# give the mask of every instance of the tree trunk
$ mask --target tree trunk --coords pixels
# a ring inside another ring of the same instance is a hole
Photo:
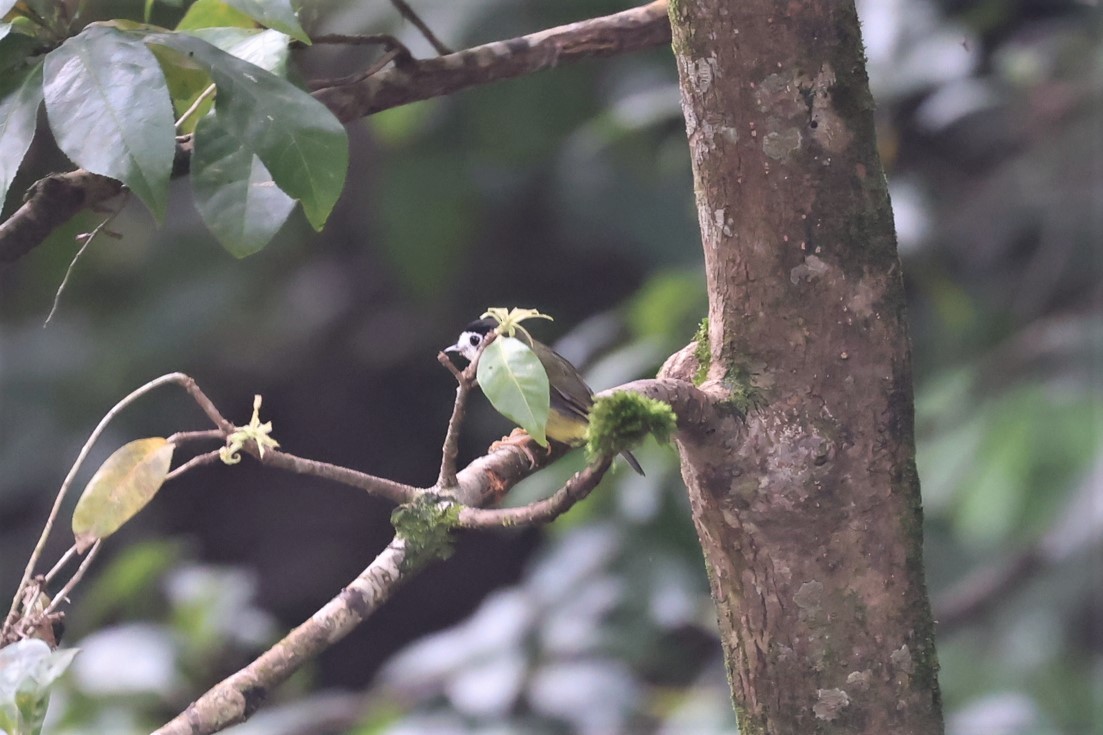
[[[734,702],[743,734],[856,733],[940,733],[942,722],[931,614],[923,577],[921,507],[914,455],[912,387],[902,284],[886,183],[878,155],[858,23],[852,0],[785,2],[774,0],[671,0],[670,10],[706,265],[709,297],[707,348],[668,363],[664,376],[693,380],[699,362],[707,391],[725,396],[732,415],[716,430],[680,439],[679,451],[716,604]]]

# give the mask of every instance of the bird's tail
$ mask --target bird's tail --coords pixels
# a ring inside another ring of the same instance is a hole
[[[632,468],[635,472],[642,476],[646,475],[638,461],[632,453],[626,450],[620,453],[625,460]]]

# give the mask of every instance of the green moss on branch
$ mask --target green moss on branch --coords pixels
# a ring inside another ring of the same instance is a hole
[[[676,429],[676,414],[668,404],[630,391],[619,391],[598,399],[591,410],[587,442],[587,452],[591,457],[612,456],[630,449],[652,434],[661,442],[667,442]]]
[[[694,337],[695,344],[694,355],[697,361],[697,369],[694,376],[694,385],[699,386],[706,380],[711,364],[711,354],[709,345],[708,328],[709,326],[707,317],[702,319]]]
[[[408,569],[418,568],[434,560],[448,558],[453,552],[452,529],[457,525],[461,506],[431,493],[426,493],[419,496],[413,501],[395,508],[391,515],[391,522],[395,529],[406,541],[406,552],[404,567]]]

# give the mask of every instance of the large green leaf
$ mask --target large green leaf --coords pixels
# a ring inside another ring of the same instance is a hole
[[[477,380],[483,392],[497,411],[519,425],[541,446],[547,446],[546,427],[550,403],[550,391],[546,371],[533,351],[519,339],[500,336],[483,350],[477,365]]]
[[[164,75],[151,51],[135,36],[111,27],[91,25],[46,56],[44,91],[49,122],[59,146],[68,157],[83,168],[122,181],[150,208],[158,220],[163,217],[175,148],[173,111]]]
[[[236,257],[241,258],[258,251],[268,243],[282,225],[294,207],[294,200],[277,187],[270,174],[258,157],[248,149],[222,124],[221,117],[217,114],[204,117],[196,128],[195,147],[191,167],[192,186],[198,210],[211,231],[225,248]]]
[[[197,124],[214,106],[214,96],[208,93],[212,80],[207,70],[197,64],[186,53],[161,45],[150,45],[151,50],[161,65],[178,119],[190,110],[187,118],[179,120],[177,133],[182,134],[193,133]],[[282,77],[286,77],[286,67],[289,56],[289,37],[279,31],[236,28],[205,28],[187,32],[237,57]],[[206,95],[193,110],[192,106],[202,95]]]
[[[167,47],[154,45],[149,47],[160,64],[168,87],[177,121],[177,133],[181,135],[194,132],[197,122],[213,108],[213,95],[206,92],[212,83],[210,76],[204,68],[196,64],[183,53]],[[205,97],[200,102],[200,97],[206,93]],[[183,118],[184,113],[188,113],[187,118]]]
[[[182,34],[166,34],[147,35],[147,42],[177,48],[207,68],[217,88],[216,108],[225,126],[232,131],[243,144],[259,156],[280,188],[302,203],[305,214],[315,229],[320,229],[329,215],[341,192],[348,165],[348,144],[344,128],[324,105],[290,83],[233,56],[197,38]]]
[[[87,485],[74,510],[72,528],[78,548],[83,551],[99,540],[112,534],[146,505],[161,487],[170,467],[174,446],[163,438],[146,438],[128,443],[112,454],[96,472]]]
[[[42,62],[20,72],[9,72],[0,79],[0,207],[4,203],[9,188],[34,136],[38,110],[43,97],[42,86]]]
[[[290,52],[289,47],[290,37],[281,31],[237,28],[207,28],[188,31],[188,34],[202,39],[237,58],[260,67],[265,70],[280,77],[286,78],[286,67]]]
[[[289,0],[226,0],[227,4],[246,14],[264,26],[284,33],[307,44],[311,43],[309,38],[301,26]]]

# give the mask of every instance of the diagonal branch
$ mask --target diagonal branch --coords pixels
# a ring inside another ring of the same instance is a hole
[[[405,541],[397,535],[362,573],[325,605],[251,663],[217,684],[170,721],[156,731],[153,735],[194,735],[217,732],[250,716],[270,694],[272,689],[284,681],[306,661],[344,637],[388,600],[407,575],[403,564],[406,554]]]
[[[399,65],[358,81],[318,89],[313,95],[345,123],[391,108],[506,79],[519,77],[586,59],[614,56],[670,43],[671,37],[666,0],[658,0],[643,6],[441,56]],[[56,227],[69,220],[79,211],[117,195],[123,186],[113,179],[81,169],[44,178],[30,190],[23,205],[0,225],[0,264],[15,261],[43,242]],[[178,146],[175,174],[186,170],[190,146]]]
[[[671,39],[666,0],[657,0],[646,5],[607,16],[578,22],[503,41],[494,42],[435,58],[418,60],[412,65],[387,70],[352,85],[319,89],[314,95],[345,123],[364,116],[405,104],[451,94],[461,90],[502,80],[524,76],[581,60],[619,55],[669,43]]]
[[[422,34],[438,54],[444,55],[453,53],[451,49],[441,42],[428,26],[413,10],[405,0],[391,0],[392,4],[403,18],[415,26]]]
[[[217,732],[249,717],[277,684],[284,681],[305,662],[333,645],[378,609],[411,574],[405,539],[397,535],[388,547],[343,591],[250,664],[214,686],[153,735],[201,735]],[[571,477],[564,486],[550,497],[519,508],[488,510],[476,508],[496,501],[515,484],[566,451],[563,446],[548,455],[541,451],[542,460],[535,468],[523,452],[506,448],[481,457],[456,474],[452,487],[439,480],[437,485],[448,488],[460,506],[457,528],[483,529],[548,522],[565,512],[593,491],[611,465],[611,457],[602,458]],[[676,412],[687,417],[680,425],[683,430],[692,431],[698,418],[711,409],[711,397],[691,384],[671,379],[637,381],[620,387],[671,402]],[[458,378],[460,394],[474,385],[474,376],[459,372],[443,354],[440,361]],[[281,466],[287,455],[273,450],[265,453],[264,463]],[[457,426],[462,413],[463,395],[458,395],[452,422]],[[456,427],[450,427],[443,464],[447,465]],[[295,470],[320,475],[309,467],[319,463],[295,458],[296,463],[308,463]],[[343,468],[331,468],[338,471],[355,474]]]
[[[284,681],[304,663],[336,643],[377,610],[411,574],[405,540],[397,534],[388,547],[352,582],[324,606],[251,663],[214,686],[152,735],[202,735],[216,732],[247,719],[277,686]],[[494,511],[462,508],[458,526],[470,528],[487,528],[551,521],[587,495],[600,481],[611,464],[611,459],[605,458],[574,475],[552,498],[520,508]]]
[[[308,459],[278,450],[266,450],[261,461],[264,465],[300,474],[319,477],[364,490],[372,494],[400,505],[413,500],[419,491],[412,486],[329,463]],[[256,457],[256,452],[251,452]]]

